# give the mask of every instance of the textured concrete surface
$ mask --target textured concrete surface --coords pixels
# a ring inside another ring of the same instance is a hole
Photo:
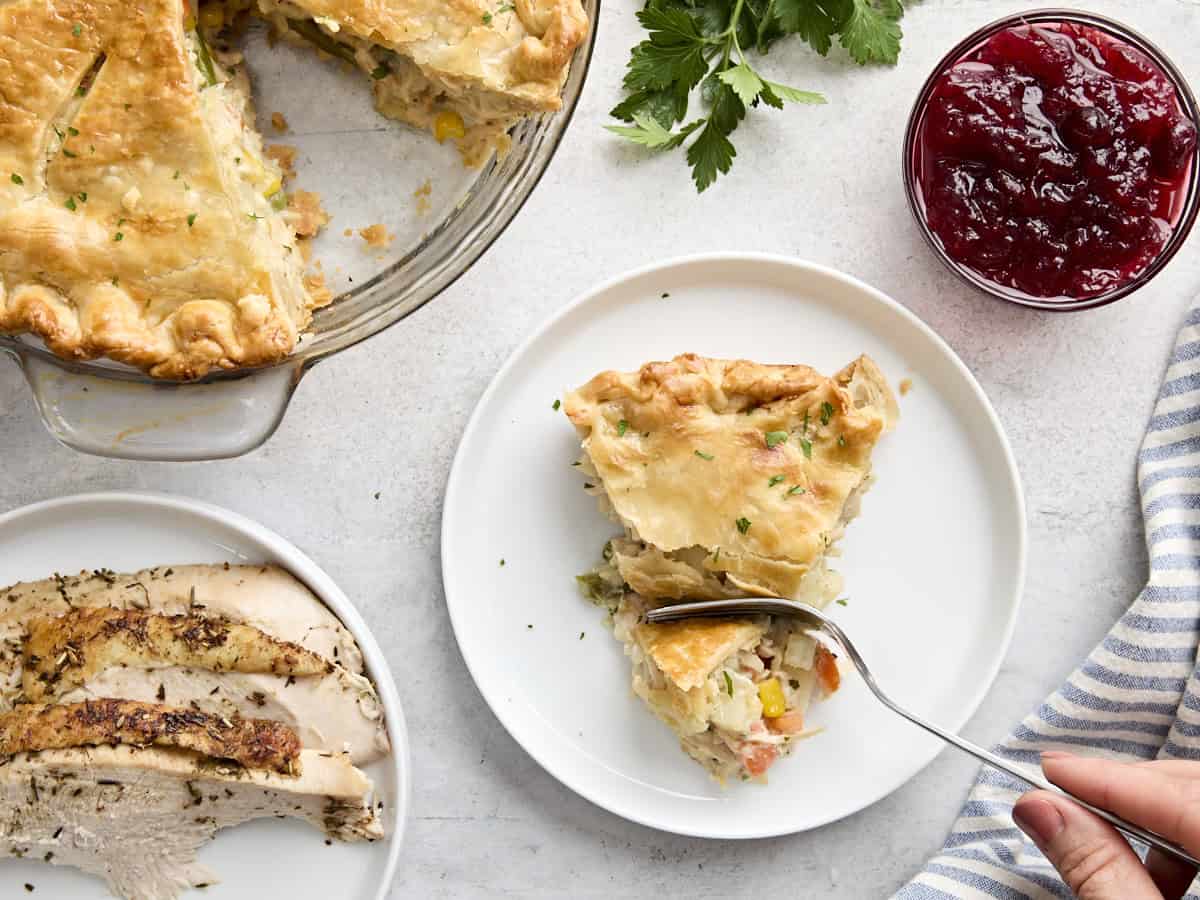
[[[1138,591],[1146,565],[1134,479],[1134,458],[1178,322],[1200,286],[1196,237],[1155,283],[1130,300],[1088,314],[1050,315],[1012,308],[968,292],[937,265],[911,225],[899,181],[899,145],[910,100],[936,59],[966,32],[1022,5],[1009,2],[924,2],[907,14],[904,58],[896,70],[859,70],[837,54],[823,61],[801,46],[781,46],[768,61],[781,80],[826,92],[829,106],[752,114],[738,133],[735,173],[698,199],[678,157],[647,158],[601,131],[635,33],[632,0],[606,0],[594,69],[568,137],[533,199],[493,250],[443,297],[393,330],[320,366],[305,380],[280,431],[266,447],[237,461],[188,465],[129,464],[82,457],[57,446],[42,429],[16,367],[0,364],[0,510],[77,491],[125,488],[164,490],[200,497],[247,514],[288,536],[326,568],[358,603],[391,659],[413,733],[415,797],[395,897],[607,897],[752,895],[776,888],[792,896],[879,897],[898,887],[940,841],[976,770],[972,761],[948,751],[894,795],[850,819],[815,832],[765,841],[726,843],[680,838],[626,823],[572,794],[543,772],[497,724],[464,670],[443,607],[437,551],[442,491],[458,438],[475,401],[505,357],[531,328],[578,293],[626,268],[693,251],[752,249],[783,252],[839,267],[874,284],[914,310],[955,348],[988,391],[1012,440],[1025,484],[1030,524],[1030,566],[1020,623],[1003,671],[966,733],[984,744],[998,738],[1074,666]],[[1096,2],[1089,6],[1124,20],[1162,45],[1196,85],[1200,85],[1200,6],[1189,0]]]

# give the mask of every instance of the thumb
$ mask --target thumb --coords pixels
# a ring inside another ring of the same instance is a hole
[[[1124,838],[1105,822],[1069,800],[1045,791],[1036,791],[1024,795],[1013,808],[1013,820],[1033,841],[1055,867],[1079,900],[1162,900],[1162,896],[1139,859]]]

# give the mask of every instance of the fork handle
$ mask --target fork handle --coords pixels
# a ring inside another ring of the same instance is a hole
[[[916,725],[990,766],[1033,786],[1065,797],[1107,822],[1128,838],[1155,848],[1193,867],[1200,868],[1200,860],[1178,845],[1155,833],[1130,822],[1115,814],[1091,804],[1050,782],[1041,775],[1018,766],[991,752],[910,712],[896,704],[879,689],[871,678],[866,682],[878,699],[894,712]]]

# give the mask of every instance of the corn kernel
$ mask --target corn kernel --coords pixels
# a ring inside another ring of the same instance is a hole
[[[758,684],[758,693],[763,709],[763,717],[768,718],[778,718],[786,713],[786,700],[781,685],[777,678],[770,678]]]
[[[201,7],[199,15],[199,22],[201,26],[207,29],[220,29],[224,24],[224,9],[218,4],[209,3]]]
[[[463,138],[465,134],[465,125],[461,116],[455,112],[449,111],[439,112],[434,118],[433,127],[433,135],[438,142],[442,143],[448,138]]]

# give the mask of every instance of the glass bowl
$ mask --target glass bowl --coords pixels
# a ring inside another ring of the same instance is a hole
[[[1180,72],[1161,50],[1145,38],[1125,25],[1103,16],[1067,9],[1048,8],[1006,16],[974,32],[949,51],[936,66],[918,94],[907,124],[903,150],[903,178],[910,208],[923,237],[943,264],[967,283],[993,297],[1029,307],[1057,311],[1071,311],[1095,308],[1126,297],[1146,284],[1162,270],[1187,239],[1200,208],[1200,149],[1194,158],[1188,178],[1185,198],[1171,236],[1154,261],[1133,279],[1101,294],[1085,298],[1046,298],[1032,296],[993,281],[950,256],[926,221],[924,205],[916,173],[917,136],[930,98],[939,79],[947,70],[998,32],[1016,25],[1046,23],[1075,23],[1095,28],[1142,51],[1159,67],[1175,89],[1182,111],[1200,129],[1200,115],[1194,95]]]
[[[374,110],[368,81],[333,61],[322,61],[309,49],[271,41],[262,23],[252,25],[244,43],[263,140],[297,147],[297,177],[292,187],[319,192],[333,219],[313,245],[314,256],[338,300],[318,312],[293,354],[274,366],[217,373],[199,381],[174,384],[106,360],[77,364],[57,357],[31,338],[0,336],[0,350],[15,357],[27,379],[44,422],[57,440],[81,452],[119,458],[171,461],[219,459],[241,455],[261,445],[274,433],[301,378],[313,365],[390,327],[439,295],[483,255],[519,212],[551,161],[579,100],[594,46],[601,0],[582,0],[591,26],[585,43],[577,50],[562,95],[562,111],[524,120],[512,131],[512,151],[476,170],[466,169],[452,145],[439,145],[428,135],[382,117]],[[396,237],[386,249],[370,249],[356,231],[380,222]],[[273,112],[282,112],[288,127],[282,134],[271,124]]]

